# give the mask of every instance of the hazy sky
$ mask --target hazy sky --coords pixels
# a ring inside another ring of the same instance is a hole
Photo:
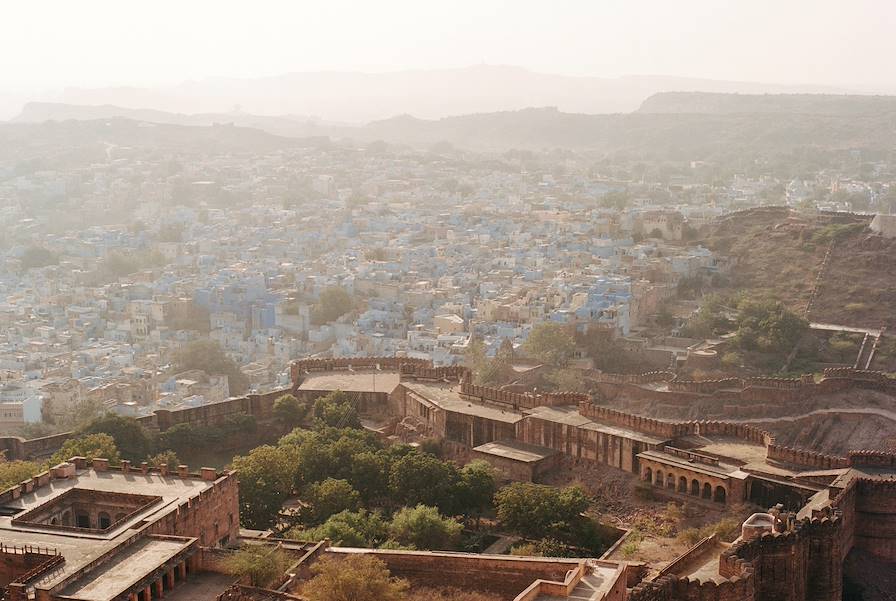
[[[894,86],[896,78],[892,61],[896,53],[896,3],[889,0],[666,0],[644,1],[484,0],[447,2],[388,0],[252,1],[206,0],[11,0],[0,3],[0,85],[8,89],[71,85],[88,86],[159,83],[214,76],[261,76],[296,71],[339,70],[375,71],[465,66],[480,63],[516,65],[544,72],[611,77],[628,74],[660,74],[775,83],[860,84]]]

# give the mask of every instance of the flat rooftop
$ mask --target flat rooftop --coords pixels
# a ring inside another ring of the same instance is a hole
[[[460,394],[458,384],[415,382],[405,381],[402,385],[443,410],[456,413],[470,415],[496,421],[513,424],[523,419],[523,414],[511,411],[507,411],[493,407],[470,402],[464,399]]]
[[[525,463],[534,463],[543,460],[560,452],[546,447],[514,441],[497,441],[487,443],[473,448],[474,451]]]
[[[626,428],[594,421],[580,413],[577,406],[572,405],[550,407],[542,406],[527,410],[527,414],[534,418],[561,424],[592,430],[610,435],[628,438],[651,445],[660,445],[668,440]]]
[[[176,510],[180,503],[197,496],[203,491],[213,486],[213,482],[200,479],[135,472],[105,471],[97,472],[91,468],[77,471],[74,476],[66,479],[51,479],[49,483],[2,505],[10,512],[20,509],[18,515],[46,504],[73,489],[118,493],[123,492],[160,497],[161,501],[155,503],[118,524],[101,532],[84,531],[79,529],[65,530],[41,524],[15,525],[11,523],[15,516],[0,515],[0,539],[6,545],[28,545],[55,548],[65,557],[65,564],[37,583],[42,588],[50,587],[70,576],[95,559],[121,546],[143,526],[145,521],[154,521]]]
[[[99,569],[88,574],[63,589],[61,595],[74,599],[89,601],[112,601],[142,580],[147,575],[181,552],[188,548],[195,539],[187,538],[179,540],[146,537],[121,550]]]
[[[312,390],[331,391],[340,390],[346,392],[379,392],[390,393],[396,389],[400,381],[399,373],[392,371],[380,371],[370,370],[368,371],[349,371],[315,372],[308,375],[299,386],[299,390]]]
[[[685,458],[659,451],[649,451],[640,452],[637,457],[656,461],[667,465],[680,467],[689,471],[695,472],[723,479],[727,479],[735,473],[740,471],[737,466],[733,466],[722,463],[718,465],[711,465],[689,460]]]

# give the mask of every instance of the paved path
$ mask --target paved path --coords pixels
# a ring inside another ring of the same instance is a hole
[[[848,326],[815,322],[810,322],[809,327],[816,330],[837,331],[868,334],[872,336],[876,337],[881,335],[881,329],[865,328]]]

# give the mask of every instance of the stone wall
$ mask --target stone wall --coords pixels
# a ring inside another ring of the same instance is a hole
[[[626,413],[607,407],[597,405],[587,400],[579,404],[579,411],[581,415],[595,421],[610,424],[663,438],[673,438],[686,435],[692,432],[685,422],[669,422]]]
[[[432,362],[427,360],[403,357],[358,357],[356,358],[326,358],[318,359],[314,358],[304,359],[293,362],[290,369],[292,382],[299,382],[304,372],[339,371],[353,369],[377,369],[398,371],[407,366],[412,366],[426,368],[432,368]]]
[[[274,401],[279,397],[290,392],[289,387],[262,394],[252,394],[242,397],[236,397],[223,401],[200,406],[173,410],[160,409],[149,415],[137,418],[138,423],[149,430],[164,431],[173,426],[180,424],[190,424],[196,426],[213,426],[222,424],[227,418],[240,414],[249,414],[261,422],[271,419]],[[47,457],[61,448],[65,441],[75,435],[72,431],[50,436],[27,440],[16,437],[0,437],[0,450],[4,451],[7,460],[29,460]]]
[[[743,379],[731,378],[716,380],[681,380],[670,372],[651,372],[636,375],[600,373],[592,377],[601,396],[610,399],[620,398],[641,401],[654,401],[673,404],[689,404],[704,395],[713,395],[716,399],[748,403],[784,404],[796,402],[819,395],[858,389],[871,389],[882,390],[896,394],[896,380],[880,372],[841,367],[825,369],[823,378],[817,383],[809,373],[798,378],[777,378],[755,377]],[[664,388],[645,384],[667,383]]]
[[[384,562],[394,576],[408,579],[414,587],[422,586],[443,587],[447,584],[465,590],[475,590],[497,595],[504,599],[514,599],[536,580],[540,579],[563,582],[568,571],[576,568],[578,560],[502,556],[481,556],[477,554],[415,551],[395,551],[371,549],[351,549],[332,547],[325,554],[332,556],[343,557],[350,553],[363,553],[373,555]]]

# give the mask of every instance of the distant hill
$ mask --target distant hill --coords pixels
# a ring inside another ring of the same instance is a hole
[[[170,151],[182,154],[235,153],[253,154],[319,144],[320,140],[278,136],[257,129],[224,125],[204,127],[150,123],[118,118],[86,120],[49,121],[41,123],[0,123],[0,160],[37,161],[41,164],[61,168],[70,165],[107,161],[110,156],[136,149]]]
[[[653,95],[646,99],[637,110],[638,113],[715,114],[752,114],[759,113],[829,115],[847,116],[852,115],[876,115],[896,113],[896,96],[847,95],[842,94],[729,94],[694,92],[661,92]]]
[[[801,113],[653,113],[639,112],[621,115],[592,115],[567,113],[552,109],[527,109],[519,111],[479,114],[433,120],[421,120],[405,116],[373,123],[350,134],[366,139],[380,139],[420,146],[443,140],[461,147],[494,149],[519,148],[541,149],[558,147],[613,152],[631,152],[647,157],[682,159],[709,159],[745,153],[785,153],[797,148],[814,147],[829,150],[850,149],[891,150],[896,132],[896,113],[873,113],[862,115],[828,115]]]
[[[183,114],[151,109],[136,109],[112,105],[78,105],[61,103],[29,102],[11,122],[16,123],[40,123],[45,121],[88,120],[119,118],[152,123],[188,126],[207,126],[227,124],[263,130],[273,134],[301,137],[320,134],[322,123],[318,120],[309,117],[295,116],[260,116],[240,112]]]
[[[837,114],[775,111],[741,112],[636,112],[627,114],[597,115],[564,112],[554,108],[531,108],[523,110],[473,114],[432,120],[420,119],[406,115],[355,126],[339,125],[290,116],[270,117],[236,113],[212,113],[189,115],[151,110],[138,110],[112,106],[80,106],[32,102],[14,122],[19,123],[47,120],[126,119],[153,123],[194,127],[227,124],[247,130],[294,138],[325,137],[351,140],[362,143],[377,140],[425,148],[444,140],[462,149],[485,150],[564,148],[637,154],[641,157],[680,160],[715,159],[759,153],[786,153],[794,149],[810,147],[827,150],[866,149],[878,152],[891,150],[896,132],[896,112],[884,110],[890,97],[869,97],[883,109],[876,111]],[[770,96],[785,105],[793,102],[789,96]],[[726,95],[715,101],[723,104]]]
[[[132,108],[148,108],[178,113],[228,113],[237,108],[248,113],[267,115],[314,115],[325,120],[359,124],[405,114],[427,119],[466,114],[517,110],[529,107],[556,106],[560,111],[595,114],[630,112],[636,110],[644,99],[657,92],[678,90],[729,93],[842,93],[846,90],[825,86],[798,86],[648,75],[613,78],[585,77],[540,73],[513,66],[479,65],[453,69],[409,70],[377,73],[345,72],[305,72],[250,79],[212,78],[157,87],[67,88],[52,100],[81,105],[113,105]]]

